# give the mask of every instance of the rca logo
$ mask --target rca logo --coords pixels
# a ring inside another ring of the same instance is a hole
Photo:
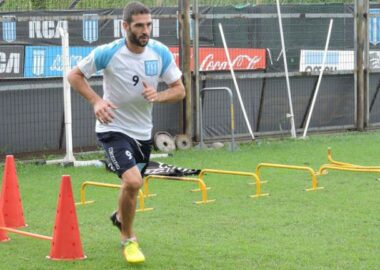
[[[60,35],[59,28],[62,28],[67,31],[68,29],[68,21],[63,20],[61,21],[30,21],[29,24],[29,38],[34,39],[47,39],[60,38]]]
[[[20,53],[10,53],[8,56],[6,53],[2,52],[0,52],[0,73],[4,73],[8,74],[12,73],[15,74],[19,74],[20,72]]]

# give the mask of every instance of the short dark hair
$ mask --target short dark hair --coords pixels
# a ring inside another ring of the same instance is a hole
[[[136,2],[131,2],[127,4],[124,8],[123,13],[123,20],[127,22],[129,25],[132,21],[132,17],[133,15],[144,14],[149,14],[151,13],[150,9],[143,4],[139,2],[135,1]]]

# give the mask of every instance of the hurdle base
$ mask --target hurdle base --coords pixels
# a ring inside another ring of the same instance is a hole
[[[304,190],[308,192],[311,191],[318,191],[316,190],[324,189],[324,187],[318,187],[316,188],[312,188],[306,189]]]
[[[215,199],[211,200],[201,201],[194,201],[195,204],[205,204],[215,202]]]
[[[92,200],[90,201],[80,202],[76,202],[75,205],[84,205],[91,204],[95,202],[96,201]]]
[[[248,182],[248,185],[256,185],[256,182]],[[268,181],[260,181],[260,184],[264,184],[268,183]]]
[[[269,196],[269,193],[260,193],[262,194],[249,195],[250,198],[257,198],[267,196]]]
[[[144,198],[155,197],[158,195],[154,193],[149,193],[151,194],[144,195]]]
[[[137,209],[136,212],[142,212],[151,211],[155,208],[146,208],[142,209]]]
[[[195,189],[190,190],[190,192],[199,192],[202,190],[199,188]],[[212,188],[210,187],[206,187],[206,190],[210,190]]]

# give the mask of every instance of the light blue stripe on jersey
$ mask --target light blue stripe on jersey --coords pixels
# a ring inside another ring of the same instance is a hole
[[[123,38],[121,39],[115,40],[114,42],[101,46],[97,47],[94,51],[94,58],[97,72],[98,71],[104,69],[108,64],[112,58],[115,53],[122,47],[125,45],[125,39]]]
[[[161,78],[162,76],[166,71],[173,59],[173,57],[171,53],[167,47],[161,43],[154,40],[150,40],[152,41],[148,43],[148,47],[152,49],[154,51],[161,57],[162,61],[162,69],[160,75]]]

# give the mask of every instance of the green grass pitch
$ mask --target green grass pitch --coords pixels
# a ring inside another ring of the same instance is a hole
[[[51,261],[44,258],[50,251],[50,242],[9,234],[11,241],[0,244],[0,269],[32,270],[59,269],[201,269],[207,270],[218,269],[345,269],[380,269],[379,255],[380,247],[380,174],[331,171],[326,175],[318,178],[319,184],[325,189],[310,193],[303,190],[312,186],[308,173],[281,169],[263,169],[262,177],[269,182],[262,185],[262,192],[269,192],[270,196],[254,199],[247,197],[254,193],[254,186],[246,184],[250,181],[247,177],[224,175],[207,175],[204,182],[212,188],[208,193],[209,199],[217,199],[213,204],[197,205],[192,202],[200,199],[200,194],[188,191],[197,185],[174,181],[151,181],[150,190],[158,195],[145,200],[146,207],[154,207],[153,211],[136,214],[135,230],[147,259],[145,264],[137,266],[127,265],[120,252],[118,231],[110,224],[109,216],[116,207],[118,191],[114,189],[90,187],[86,189],[86,198],[96,200],[94,204],[76,207],[84,253],[89,257],[83,261],[63,262]],[[361,165],[380,165],[380,132],[375,132],[312,136],[307,140],[263,140],[253,143],[240,145],[240,149],[233,153],[223,149],[178,151],[171,157],[159,160],[166,163],[189,168],[230,170],[254,172],[258,163],[265,162],[309,166],[316,170],[323,164],[327,163],[327,147],[331,146],[334,159]],[[18,178],[26,222],[30,226],[22,230],[47,235],[52,234],[61,176],[68,173],[71,177],[75,199],[79,201],[80,184],[84,181],[92,181],[119,184],[118,178],[102,168],[90,167],[80,167],[40,166],[17,163]]]

